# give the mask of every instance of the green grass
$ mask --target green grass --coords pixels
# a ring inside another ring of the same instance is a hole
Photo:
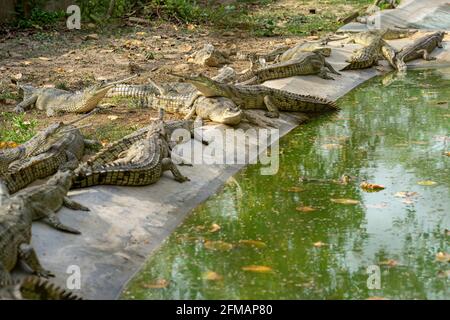
[[[125,126],[117,125],[117,123],[109,123],[98,126],[94,132],[90,132],[86,133],[86,138],[93,139],[100,141],[106,141],[110,142],[118,140],[138,129],[138,126],[134,125]]]
[[[1,130],[0,133],[0,141],[9,142],[14,142],[19,144],[27,141],[36,134],[36,128],[38,124],[37,120],[32,119],[27,122],[22,114],[18,115],[14,113],[10,112],[2,112],[0,115]]]

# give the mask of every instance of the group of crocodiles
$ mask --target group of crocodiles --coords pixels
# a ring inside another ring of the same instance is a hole
[[[55,89],[36,89],[30,86],[21,86],[25,99],[16,107],[16,111],[23,111],[35,106],[51,115],[61,112],[90,113],[71,123],[58,123],[51,125],[20,146],[0,151],[0,299],[32,298],[37,296],[48,299],[78,299],[78,296],[52,285],[40,277],[48,278],[53,274],[42,267],[36,253],[30,245],[32,222],[40,219],[57,230],[78,235],[79,230],[61,223],[56,212],[63,206],[75,210],[90,210],[67,196],[68,190],[98,185],[140,186],[153,184],[159,180],[164,171],[171,171],[175,180],[181,183],[190,180],[181,174],[174,161],[176,157],[172,150],[176,143],[170,139],[176,129],[186,129],[195,139],[202,139],[195,135],[193,115],[225,124],[237,125],[244,115],[242,110],[255,109],[265,109],[267,117],[278,117],[280,111],[321,112],[337,110],[336,103],[323,98],[286,92],[261,85],[264,81],[286,77],[315,74],[325,79],[332,79],[327,73],[340,74],[324,59],[332,53],[326,42],[339,39],[328,38],[324,41],[303,43],[291,48],[283,47],[263,55],[247,55],[252,67],[239,75],[230,67],[224,67],[218,76],[211,78],[201,74],[192,76],[176,75],[183,82],[158,85],[150,81],[148,85],[127,85],[116,83],[104,84],[76,93]],[[97,145],[96,141],[85,139],[76,124],[94,112],[99,102],[107,95],[139,97],[151,107],[160,110],[160,116],[145,127],[106,146],[84,162],[85,150]],[[444,32],[437,32],[425,35],[398,52],[385,41],[410,36],[412,32],[407,30],[383,30],[366,32],[348,36],[346,41],[364,45],[351,56],[345,70],[372,67],[383,55],[396,70],[405,70],[406,62],[419,57],[430,59],[429,54],[442,43]],[[14,279],[11,275],[19,260],[24,262],[37,277]],[[181,113],[185,116],[184,120],[163,120],[164,111]],[[35,180],[49,178],[46,183],[30,186]],[[177,163],[189,165],[181,160],[177,158]]]

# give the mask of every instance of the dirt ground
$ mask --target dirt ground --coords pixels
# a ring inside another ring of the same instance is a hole
[[[156,82],[177,81],[167,73],[173,71],[180,73],[204,72],[209,75],[217,74],[218,68],[201,67],[189,62],[189,56],[209,42],[232,57],[232,67],[240,72],[248,67],[249,63],[235,59],[237,52],[267,52],[279,45],[293,45],[303,37],[299,36],[255,37],[254,33],[237,30],[220,30],[210,27],[164,23],[149,25],[127,21],[123,21],[117,24],[101,28],[93,24],[82,24],[82,30],[68,30],[62,25],[55,31],[26,31],[8,35],[0,40],[0,120],[1,130],[8,130],[14,126],[9,120],[12,116],[12,109],[21,100],[15,83],[27,83],[41,87],[55,87],[71,90],[78,90],[101,81],[111,81],[127,77],[134,73],[140,73],[139,77],[129,82],[137,84],[145,83],[149,77]],[[88,136],[106,142],[119,138],[148,123],[150,119],[156,116],[156,111],[140,107],[137,101],[116,98],[103,101],[112,107],[106,109],[84,121],[93,125],[83,129]],[[22,119],[25,125],[34,120],[34,132],[56,121],[66,121],[75,119],[78,115],[69,114],[48,118],[44,112],[33,110],[27,112]],[[294,10],[307,13],[311,6],[310,1],[281,0],[265,8],[263,14],[270,11],[283,12]],[[314,5],[317,10],[337,10],[327,1],[320,1]],[[340,8],[341,14],[355,10],[352,6],[344,3]]]

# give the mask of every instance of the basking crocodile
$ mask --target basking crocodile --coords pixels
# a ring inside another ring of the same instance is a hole
[[[268,80],[283,78],[301,75],[310,75],[315,74],[324,79],[334,79],[328,75],[328,71],[335,74],[339,74],[325,59],[321,54],[313,52],[308,53],[304,52],[301,56],[297,56],[297,58],[286,61],[269,65],[255,70],[249,70],[238,77],[237,82],[242,85],[260,84]]]
[[[40,133],[27,144],[18,147],[10,152],[16,156],[14,157],[7,156],[10,151],[6,150],[6,155],[0,154],[0,163],[7,162],[7,170],[0,174],[0,181],[4,182],[10,193],[16,192],[36,180],[45,178],[53,174],[61,168],[65,167],[68,161],[77,162],[81,159],[84,154],[85,147],[90,147],[97,144],[95,141],[85,139],[79,129],[71,124],[58,123],[52,125]],[[2,157],[8,159],[8,161],[3,161]],[[14,161],[10,162],[13,157]]]
[[[306,52],[315,52],[327,57],[331,56],[331,48],[325,46],[320,42],[302,42],[291,48],[278,57],[278,61],[281,62],[292,60],[302,56]]]
[[[373,41],[372,43],[354,51],[349,59],[345,61],[350,64],[341,70],[351,70],[369,68],[375,65],[377,65],[380,58],[380,53],[382,45],[382,40],[378,39]]]
[[[234,85],[221,83],[201,74],[194,76],[184,76],[173,74],[172,75],[179,77],[192,84],[206,97],[215,97],[220,96],[229,98],[240,107],[243,109],[267,109],[266,116],[271,117],[279,117],[279,110],[284,111],[313,112],[333,111],[338,109],[337,105],[332,101],[322,98],[306,95],[297,94],[267,87],[260,85]]]
[[[97,157],[94,161],[83,165],[76,170],[76,174],[73,181],[73,188],[78,188],[101,185],[140,186],[149,185],[157,182],[165,171],[171,171],[176,181],[181,182],[190,180],[181,174],[171,158],[171,150],[169,144],[169,132],[163,120],[159,119],[151,124],[146,130],[145,137],[137,140],[128,148],[124,149],[117,155],[117,148],[109,154],[114,154],[113,158],[106,163],[101,163],[105,160]]]
[[[185,86],[180,88],[181,83],[168,83],[160,86],[149,80],[149,84],[145,85],[128,85],[120,84],[111,89],[108,93],[107,97],[113,96],[139,98],[142,103],[155,109],[162,109],[170,113],[179,113],[183,115],[185,119],[189,119],[196,115],[202,118],[202,119],[233,126],[239,124],[242,118],[242,111],[229,99],[221,97],[215,98],[208,98],[201,96],[193,86]],[[214,78],[218,82],[228,82],[234,80],[236,76],[236,72],[231,67],[223,67]]]
[[[0,300],[82,300],[82,298],[74,293],[58,286],[45,279],[34,276],[26,276],[26,277],[12,281],[12,283],[0,288]]]
[[[414,41],[414,43],[403,48],[396,54],[394,60],[391,64],[399,71],[406,71],[407,67],[406,62],[416,59],[422,58],[426,60],[435,60],[435,57],[430,57],[430,53],[437,47],[442,49],[442,43],[446,32],[439,31],[431,34],[428,34]]]
[[[150,125],[140,129],[126,136],[121,139],[111,143],[106,146],[101,150],[90,158],[85,164],[81,164],[79,168],[87,166],[93,167],[98,166],[102,166],[112,162],[117,159],[122,152],[131,148],[131,146],[140,141],[144,140],[147,135],[154,128],[154,124],[150,124]],[[180,129],[185,130],[190,133],[192,137],[206,144],[200,136],[196,135],[194,128],[195,128],[195,123],[191,120],[173,120],[171,121],[164,121],[164,128],[169,139],[174,131]]]
[[[231,100],[224,98],[207,98],[200,95],[196,91],[182,94],[180,93],[168,93],[156,94],[154,89],[147,85],[121,85],[112,89],[108,95],[113,96],[140,98],[147,105],[155,109],[161,108],[170,113],[180,113],[187,119],[191,118],[195,115],[199,116],[203,119],[219,123],[230,125],[236,125],[240,123],[242,116],[242,112]]]
[[[15,111],[18,112],[23,112],[35,106],[39,110],[46,111],[47,116],[53,116],[60,112],[81,113],[85,113],[93,110],[104,97],[109,90],[117,84],[134,78],[134,76],[128,78],[114,82],[100,85],[93,86],[82,91],[76,92],[71,92],[64,90],[53,88],[35,88],[29,85],[24,85],[20,86],[20,90],[23,91],[24,100],[16,106]]]

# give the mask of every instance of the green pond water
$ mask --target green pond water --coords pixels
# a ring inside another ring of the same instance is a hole
[[[450,269],[448,261],[450,218],[450,157],[444,154],[450,150],[450,69],[409,72],[405,79],[377,78],[365,83],[339,100],[342,111],[337,115],[321,117],[291,132],[280,140],[280,170],[275,176],[262,176],[258,165],[250,165],[235,176],[236,181],[228,183],[221,191],[199,206],[152,256],[143,269],[131,282],[121,297],[128,299],[363,299],[371,297],[382,297],[392,299],[450,299],[448,288]],[[347,185],[327,180],[320,182],[300,182],[299,177],[337,179],[344,174],[354,177]],[[380,288],[368,287],[368,267],[377,269],[378,265]],[[364,192],[359,185],[364,180],[386,186],[384,190],[377,192]],[[336,203],[330,199],[351,199],[353,204]]]

